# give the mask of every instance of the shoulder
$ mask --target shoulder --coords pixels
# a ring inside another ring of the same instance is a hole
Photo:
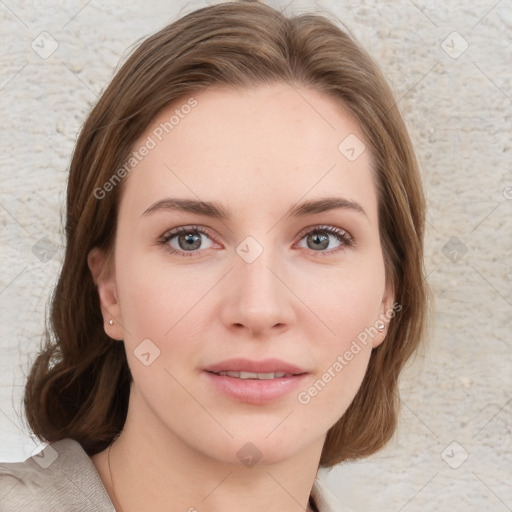
[[[343,506],[339,501],[329,490],[323,482],[317,477],[314,482],[311,494],[316,506],[317,506],[319,512],[352,512],[351,510]]]
[[[77,441],[69,438],[47,445],[42,451],[22,462],[6,463],[0,463],[0,512],[39,512],[50,511],[55,512],[60,510],[85,512],[90,511],[116,512],[114,508],[93,463]]]

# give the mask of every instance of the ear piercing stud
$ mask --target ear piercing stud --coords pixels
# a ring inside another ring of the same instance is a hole
[[[380,330],[378,331],[383,331],[385,328],[384,322],[383,324],[382,322],[378,324],[377,327]]]
[[[114,323],[114,322],[111,318],[111,320],[109,320],[109,324],[111,327]]]

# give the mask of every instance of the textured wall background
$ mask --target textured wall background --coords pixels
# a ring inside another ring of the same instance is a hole
[[[327,10],[346,24],[381,65],[394,90],[416,146],[429,204],[426,265],[436,301],[428,352],[410,364],[401,381],[402,409],[400,428],[390,446],[369,459],[341,466],[324,475],[326,483],[341,500],[356,511],[512,511],[511,423],[512,409],[512,353],[511,349],[512,275],[511,75],[510,71],[512,10],[510,0],[445,1],[377,0],[324,1],[267,2],[291,13]],[[0,271],[0,461],[24,460],[38,449],[22,422],[21,397],[25,376],[36,352],[44,323],[45,306],[58,272],[62,254],[62,213],[67,169],[76,137],[85,117],[133,43],[206,2],[171,2],[162,0],[97,2],[74,1],[37,3],[9,0],[0,1],[0,104],[2,109],[0,167],[1,266]]]

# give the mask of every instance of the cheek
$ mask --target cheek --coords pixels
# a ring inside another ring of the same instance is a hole
[[[177,382],[183,382],[183,374],[190,369],[186,363],[193,364],[194,353],[202,332],[204,338],[205,326],[197,322],[201,309],[198,305],[200,298],[208,292],[208,279],[198,279],[182,268],[158,264],[147,257],[139,256],[134,252],[124,259],[116,272],[121,310],[126,334],[124,340],[128,361],[136,386],[155,413],[159,414],[158,409],[171,400],[174,406],[183,409],[191,406],[190,397]]]
[[[330,269],[330,273],[322,269],[317,269],[311,272],[302,283],[296,280],[296,286],[300,288],[300,294],[304,301],[317,316],[316,329],[322,328],[322,337],[325,341],[324,346],[329,350],[342,350],[365,329],[373,327],[379,318],[385,287],[384,263],[381,257],[363,258],[357,259],[357,254],[349,264],[336,269]]]
[[[189,268],[164,264],[165,260],[161,258],[150,258],[146,255],[120,250],[118,259],[119,263],[116,268],[116,278],[118,285],[118,297],[124,324],[127,334],[126,342],[131,339],[134,343],[138,338],[145,337],[163,339],[169,331],[186,319],[187,312],[197,304],[210,287],[208,277],[201,278]]]
[[[380,341],[380,334],[376,328],[385,286],[384,269],[383,261],[376,258],[366,264],[362,264],[357,271],[341,271],[327,279],[316,279],[317,286],[303,287],[303,294],[307,299],[307,303],[318,316],[315,322],[304,322],[304,329],[308,332],[307,338],[317,341],[310,346],[317,367],[317,371],[297,396],[298,402],[304,406],[311,404],[319,410],[329,411],[330,422],[334,422],[343,414],[357,392],[364,377],[371,353],[373,339]]]

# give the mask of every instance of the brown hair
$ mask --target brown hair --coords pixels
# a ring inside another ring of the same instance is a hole
[[[324,16],[305,14],[289,18],[268,6],[255,2],[229,2],[199,9],[179,19],[145,40],[121,67],[86,120],[78,139],[69,170],[65,234],[67,243],[62,270],[51,303],[50,325],[46,329],[44,345],[28,376],[24,399],[25,412],[31,429],[40,440],[52,442],[67,437],[77,440],[90,456],[105,449],[125,425],[131,378],[123,343],[114,342],[105,334],[98,296],[87,262],[87,255],[94,246],[113,254],[117,212],[122,190],[122,181],[100,200],[94,193],[124,164],[136,140],[163,107],[182,97],[215,85],[243,88],[278,82],[315,89],[337,100],[358,120],[374,158],[380,229],[387,281],[392,287],[401,310],[390,322],[386,340],[373,350],[363,383],[347,411],[328,432],[319,465],[328,468],[344,460],[364,457],[384,446],[396,428],[399,402],[398,377],[405,362],[417,348],[424,331],[428,293],[423,270],[423,241],[425,206],[418,169],[407,131],[387,83],[370,57],[349,35]]]

